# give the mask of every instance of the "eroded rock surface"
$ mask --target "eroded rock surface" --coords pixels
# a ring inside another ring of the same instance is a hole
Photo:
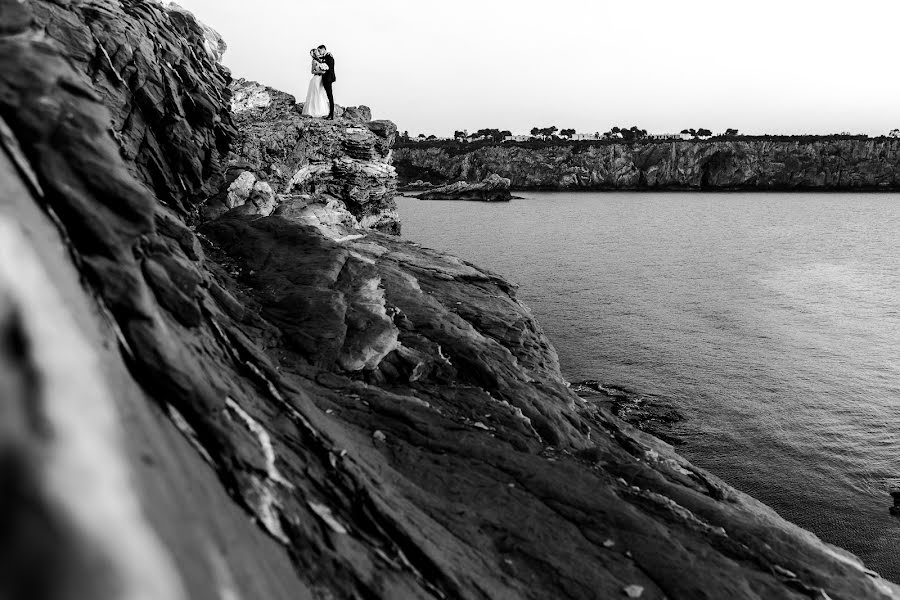
[[[198,195],[218,193],[227,173],[178,157],[185,139],[167,134],[167,122],[189,132],[200,157],[219,153],[229,134],[227,76],[202,49],[204,30],[179,13],[184,33],[161,4],[141,0],[59,4],[43,0],[0,0],[0,220],[4,252],[0,259],[0,476],[4,484],[2,526],[16,535],[0,537],[0,596],[14,598],[233,598],[607,598],[812,598],[857,599],[899,597],[896,588],[866,570],[858,560],[779,518],[774,512],[685,461],[664,443],[632,428],[599,406],[581,401],[561,378],[555,352],[508,282],[475,266],[375,231],[278,215],[227,213],[191,230]],[[192,75],[168,78],[159,110],[174,111],[171,120],[147,125],[146,151],[128,152],[115,117],[149,82],[125,58]],[[135,37],[120,50],[122,80],[93,61],[66,58],[80,48],[95,59],[123,28]],[[7,250],[13,238],[47,276],[36,294],[17,280],[40,272]],[[77,486],[116,475],[112,464],[127,476],[84,494]],[[98,439],[84,426],[95,414],[107,414]],[[186,94],[212,110],[178,112]],[[55,371],[40,361],[47,357],[66,358]],[[102,496],[132,508],[111,512]],[[163,176],[141,162],[156,156]],[[336,199],[352,208],[352,193]]]
[[[293,96],[251,81],[239,79],[232,84],[234,113],[240,132],[228,161],[233,170],[243,169],[259,180],[269,183],[278,196],[277,204],[296,205],[298,199],[313,212],[332,214],[320,220],[345,222],[349,225],[398,234],[400,226],[394,199],[397,187],[396,172],[391,164],[392,148],[398,128],[389,121],[371,121],[371,111],[366,107],[338,107],[335,121],[302,116],[302,104],[296,104]],[[225,205],[214,199],[207,210],[207,217],[218,216]],[[290,214],[301,214],[294,209]]]
[[[770,140],[748,141],[723,140],[591,145],[583,143],[541,147],[520,146],[513,144],[480,147],[472,151],[460,151],[421,144],[395,149],[395,162],[404,184],[418,180],[439,184],[458,181],[477,183],[490,173],[509,178],[513,189],[673,190],[900,190],[900,139],[870,139],[803,142]]]
[[[479,183],[456,182],[448,185],[435,188],[415,196],[423,200],[471,200],[491,202],[511,201],[510,180],[499,176],[495,174],[491,174]]]
[[[27,34],[36,38],[29,54],[13,48],[3,57],[7,84],[20,93],[35,93],[38,82],[12,79],[26,62],[44,60],[57,61],[48,48],[57,46],[82,76],[60,78],[68,94],[99,98],[111,110],[111,122],[103,124],[99,131],[112,133],[131,173],[149,185],[157,199],[186,212],[217,189],[224,157],[234,133],[229,109],[229,76],[204,49],[207,44],[207,31],[186,12],[166,9],[161,5],[126,0],[120,2],[23,2],[19,10],[29,12]],[[80,123],[61,112],[57,102],[33,109],[44,122],[60,122],[63,127],[78,128]],[[20,68],[14,70],[10,63],[17,63]]]

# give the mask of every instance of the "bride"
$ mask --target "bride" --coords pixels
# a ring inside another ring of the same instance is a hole
[[[302,114],[306,116],[322,118],[329,114],[329,102],[322,81],[322,74],[326,72],[329,67],[321,60],[317,49],[313,49],[309,52],[312,58],[312,64],[311,69],[312,77],[310,81],[306,101],[303,107]]]

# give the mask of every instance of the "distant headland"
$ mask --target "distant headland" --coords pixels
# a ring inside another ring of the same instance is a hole
[[[715,136],[707,129],[685,130],[676,134],[650,134],[640,128],[614,128],[603,134],[577,134],[571,129],[559,131],[555,127],[534,129],[530,136],[515,136],[506,131],[486,130],[445,139],[400,136],[393,155],[402,186],[421,180],[437,185],[458,181],[477,182],[492,174],[510,179],[512,190],[523,190],[736,191],[900,191],[900,131],[894,130],[885,136],[875,137],[845,133],[825,135],[741,135],[734,128]]]

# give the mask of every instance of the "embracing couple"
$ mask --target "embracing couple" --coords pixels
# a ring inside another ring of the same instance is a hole
[[[335,63],[333,55],[328,52],[325,45],[321,45],[310,51],[312,62],[311,72],[313,76],[309,85],[307,97],[302,112],[304,116],[334,118],[333,84],[336,80],[335,71]]]

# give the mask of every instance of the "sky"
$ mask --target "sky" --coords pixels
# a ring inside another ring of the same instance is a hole
[[[309,48],[325,43],[335,57],[335,95],[338,105],[369,105],[375,118],[391,119],[411,134],[451,135],[455,130],[493,128],[526,134],[532,127],[556,126],[591,133],[634,124],[655,134],[703,127],[718,133],[732,127],[748,134],[855,133],[882,135],[900,126],[900,79],[897,75],[897,27],[900,22],[900,3],[896,0],[609,0],[318,0],[176,0],[224,36],[229,48],[222,60],[235,76],[253,79],[305,99],[309,76]]]

